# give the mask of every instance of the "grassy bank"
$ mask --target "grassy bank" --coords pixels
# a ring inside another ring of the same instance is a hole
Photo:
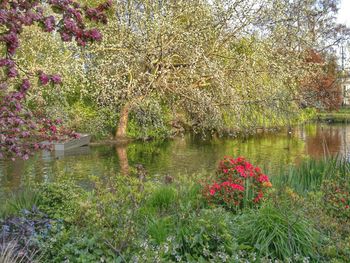
[[[321,112],[317,113],[315,120],[319,121],[337,123],[350,123],[350,108],[343,108],[341,109],[336,111],[326,112]]]
[[[1,225],[0,262],[17,262],[13,259],[19,256],[39,262],[257,262],[334,262],[348,262],[350,255],[350,229],[349,164],[340,160],[315,161],[311,160],[305,161],[301,166],[285,168],[278,177],[271,178],[272,188],[267,177],[257,168],[246,162],[231,164],[229,159],[224,159],[215,175],[194,174],[160,179],[145,178],[140,174],[133,174],[129,176],[109,176],[97,178],[91,175],[89,189],[80,187],[80,183],[61,177],[54,182],[30,185],[30,191],[21,191],[1,202]]]

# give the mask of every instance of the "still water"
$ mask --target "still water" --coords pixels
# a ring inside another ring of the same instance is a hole
[[[137,142],[122,146],[112,145],[90,146],[64,154],[46,153],[38,154],[27,161],[0,161],[0,190],[7,191],[13,191],[25,184],[26,180],[33,180],[39,182],[53,180],[58,177],[63,176],[81,180],[90,176],[112,176],[124,174],[131,170],[138,164],[143,164],[149,176],[160,177],[167,175],[175,176],[179,174],[191,174],[204,171],[211,172],[215,170],[218,161],[225,155],[244,156],[254,164],[261,166],[272,175],[277,174],[280,167],[290,164],[296,164],[304,158],[321,158],[326,155],[342,155],[349,159],[350,141],[350,125],[338,124],[309,124],[294,128],[291,134],[283,131],[277,133],[261,134],[255,135],[248,138],[233,139],[227,138],[214,138],[207,140],[188,135],[184,137],[160,142]]]

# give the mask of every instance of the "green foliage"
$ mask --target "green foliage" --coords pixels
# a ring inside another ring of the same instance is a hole
[[[118,114],[115,109],[112,109],[108,107],[99,107],[95,105],[89,100],[83,102],[82,100],[79,100],[72,105],[65,108],[68,114],[67,125],[75,130],[80,132],[89,133],[93,135],[94,139],[99,139],[109,137],[114,133],[116,120],[118,119]]]
[[[73,227],[71,228],[56,229],[56,233],[48,240],[42,243],[43,255],[43,262],[58,262],[56,263],[65,262],[78,262],[82,263],[89,262],[117,262],[118,257],[113,250],[107,245],[105,241],[100,235],[101,232],[97,231],[92,233],[87,230],[89,229],[84,229]]]
[[[199,214],[193,213],[185,220],[181,220],[178,227],[177,227],[175,240],[178,244],[178,248],[176,250],[178,254],[189,260],[210,259],[215,253],[224,252],[225,254],[232,255],[236,248],[236,242],[231,230],[232,225],[231,224],[232,217],[230,213],[226,212],[222,209],[204,209],[199,212]]]
[[[71,223],[76,222],[77,224],[82,212],[82,208],[81,204],[87,196],[84,191],[73,182],[61,182],[45,183],[40,186],[38,190],[38,208],[42,211],[48,214],[49,217],[55,219],[62,219],[67,222]]]
[[[144,262],[153,262],[157,261],[164,262],[223,262],[226,260],[233,259],[236,255],[237,244],[232,234],[232,214],[222,209],[204,209],[197,212],[190,212],[180,211],[171,217],[167,216],[153,221],[156,225],[148,225],[150,228],[150,239],[142,239],[139,243],[130,261],[141,260]]]
[[[341,109],[334,111],[324,111],[318,112],[316,116],[313,118],[319,121],[323,121],[335,123],[349,123],[350,121],[350,109],[348,108],[341,108]]]
[[[318,234],[310,222],[309,222],[304,218],[296,215],[286,207],[275,207],[271,205],[267,205],[256,211],[252,210],[241,215],[237,221],[237,238],[239,243],[248,246],[252,249],[256,250],[260,256],[267,256],[284,260],[293,260],[296,255],[306,256],[312,258],[316,258],[316,247],[318,243]]]

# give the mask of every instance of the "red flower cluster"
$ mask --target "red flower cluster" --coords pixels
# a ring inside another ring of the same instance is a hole
[[[233,209],[242,208],[246,206],[253,206],[261,202],[263,198],[267,188],[272,186],[268,176],[262,173],[261,169],[259,167],[255,167],[244,158],[242,156],[235,159],[231,157],[225,157],[219,164],[218,170],[216,175],[215,182],[204,187],[204,195],[210,203],[214,203],[222,205],[229,209]]]

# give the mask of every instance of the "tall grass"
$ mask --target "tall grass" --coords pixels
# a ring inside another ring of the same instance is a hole
[[[275,188],[280,189],[285,187],[289,187],[293,189],[300,194],[304,194],[310,191],[319,191],[324,180],[334,177],[337,173],[341,176],[347,176],[350,172],[350,163],[345,159],[341,157],[330,157],[320,160],[308,159],[304,161],[298,166],[290,166],[286,168],[282,168],[278,176],[272,177],[272,182]]]
[[[177,198],[177,193],[175,189],[173,187],[169,186],[162,186],[154,191],[151,195],[147,203],[148,206],[159,209],[161,211],[166,211],[173,207],[176,202]]]
[[[31,210],[33,207],[38,205],[39,199],[38,195],[35,191],[27,189],[25,190],[21,190],[17,192],[11,194],[11,196],[3,202],[1,202],[0,209],[0,218],[4,218],[9,216],[18,214],[22,209]]]
[[[171,230],[173,230],[174,225],[173,218],[168,216],[167,217],[159,218],[150,218],[147,223],[147,230],[148,234],[152,240],[153,240],[158,244],[160,244],[165,241],[167,237],[171,234]]]
[[[271,205],[269,205],[257,210],[251,210],[250,212],[242,214],[237,221],[237,238],[239,243],[253,247],[259,254],[259,256],[266,256],[283,260],[292,260],[297,255],[307,256],[311,258],[316,258],[316,246],[318,242],[318,233],[309,222],[293,213],[288,209],[277,208]]]

